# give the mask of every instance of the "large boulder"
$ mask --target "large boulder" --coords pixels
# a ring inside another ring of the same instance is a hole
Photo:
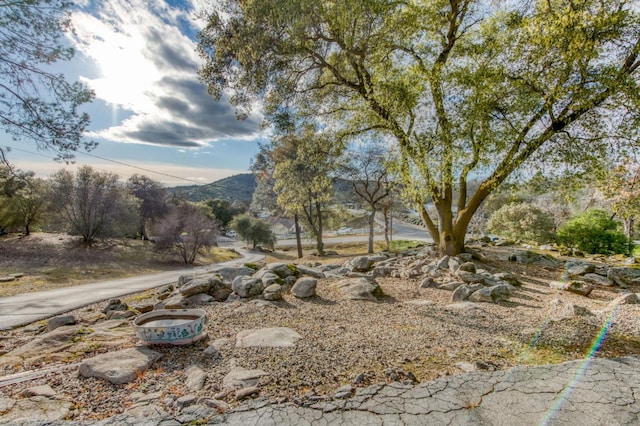
[[[188,297],[193,296],[197,294],[204,293],[208,293],[212,286],[211,280],[207,276],[202,278],[195,278],[186,282],[185,284],[181,286],[179,290],[180,294],[184,297]]]
[[[80,365],[79,370],[79,374],[84,377],[95,377],[103,379],[115,384],[123,384],[131,382],[135,380],[139,373],[143,372],[148,369],[153,362],[161,357],[161,354],[148,348],[142,347],[137,347],[114,352],[110,352],[95,356],[84,361]]]
[[[278,348],[293,347],[302,336],[290,328],[284,327],[272,327],[274,328],[269,328],[245,330],[238,333],[236,337],[236,347],[274,347]]]
[[[483,288],[482,284],[476,284],[472,285],[461,285],[453,291],[451,298],[451,303],[463,302],[467,300],[471,294]]]
[[[458,278],[466,283],[483,283],[485,280],[485,276],[471,272],[466,271],[462,270],[459,269],[456,274]]]
[[[484,287],[472,293],[468,298],[469,301],[474,302],[495,303],[499,301],[507,299],[512,292],[512,287],[507,285],[498,285],[496,286],[488,287]]]
[[[513,274],[509,272],[500,272],[492,275],[493,278],[499,281],[502,281],[514,286],[518,287],[522,285],[522,284],[517,277]]]
[[[266,265],[263,269],[273,273],[284,279],[289,276],[296,275],[297,269],[295,265],[276,262],[274,263],[270,263]]]
[[[373,279],[369,277],[358,277],[356,278],[350,278],[341,280],[335,283],[335,285],[342,293],[347,300],[370,300],[375,301],[377,296],[382,296],[382,291],[378,283]]]
[[[261,280],[252,277],[244,276],[239,276],[234,279],[232,285],[232,289],[239,297],[246,298],[260,295],[264,288],[264,286]]]
[[[312,267],[304,265],[295,265],[299,273],[303,275],[308,276],[319,279],[325,278],[325,275],[323,271],[317,268]]]
[[[545,266],[550,266],[555,267],[559,265],[559,262],[552,256],[544,254],[541,254],[526,250],[521,250],[516,252],[509,256],[509,260],[525,264],[535,264]]]
[[[593,284],[589,284],[585,282],[581,281],[570,281],[566,282],[558,281],[551,281],[548,286],[552,288],[558,290],[567,291],[587,297],[588,297],[593,290],[595,288]]]
[[[374,263],[373,259],[368,256],[359,256],[350,260],[348,263],[352,270],[358,272],[368,272]]]
[[[616,284],[621,287],[626,287],[630,285],[636,285],[640,284],[640,269],[624,267],[611,267],[608,272],[608,278],[612,280]]]
[[[215,268],[212,272],[217,275],[227,284],[231,284],[236,277],[243,276],[250,276],[254,274],[255,270],[251,268],[245,266],[239,267],[241,266],[232,267],[234,266],[223,267]]]
[[[317,279],[310,277],[303,277],[298,279],[291,289],[291,294],[298,298],[306,298],[314,296],[316,293]]]
[[[268,286],[264,289],[262,296],[263,295],[264,300],[273,301],[281,300],[282,298],[282,286],[278,284],[273,284]]]
[[[595,272],[595,265],[590,263],[584,262],[577,262],[573,261],[571,262],[567,262],[566,267],[567,274],[571,277],[576,277]]]
[[[610,287],[609,286],[614,286],[614,282],[610,279],[608,277],[593,273],[587,273],[581,277],[584,281],[597,285]]]

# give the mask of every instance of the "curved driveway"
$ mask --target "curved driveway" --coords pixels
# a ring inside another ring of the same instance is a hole
[[[261,260],[264,256],[261,254],[242,249],[236,248],[243,258],[196,268],[184,269],[98,282],[38,292],[26,293],[10,297],[0,298],[0,330],[5,330],[57,315],[84,306],[101,301],[173,283],[183,274],[197,272],[204,273],[221,266],[229,266]]]

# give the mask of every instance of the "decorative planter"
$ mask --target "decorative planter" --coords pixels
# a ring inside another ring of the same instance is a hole
[[[197,341],[203,337],[204,322],[206,318],[204,310],[198,309],[172,309],[168,310],[156,310],[139,316],[133,322],[134,328],[139,338],[146,344],[167,344],[180,345],[189,344]]]

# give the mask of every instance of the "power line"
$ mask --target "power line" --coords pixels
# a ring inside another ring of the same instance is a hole
[[[88,153],[87,152],[77,151],[77,153],[100,159],[117,164],[123,165],[129,167],[140,170],[165,176],[190,182],[198,184],[202,184],[202,182],[191,179],[178,176],[145,168],[133,165],[127,163]],[[34,152],[11,146],[10,148],[13,150],[19,151],[39,156],[53,160],[55,160],[55,158],[40,153]],[[60,153],[59,151],[54,149],[54,151]]]

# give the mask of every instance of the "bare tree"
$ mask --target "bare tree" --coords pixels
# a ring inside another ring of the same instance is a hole
[[[82,166],[77,171],[75,175],[64,169],[57,172],[52,176],[52,197],[55,208],[60,211],[69,226],[69,230],[72,235],[81,235],[85,245],[91,246],[97,238],[125,235],[135,229],[139,220],[137,215],[138,205],[134,197],[129,195],[118,181],[118,176],[112,173],[94,171],[90,166]]]
[[[161,183],[143,175],[133,174],[127,182],[127,187],[140,202],[140,219],[139,232],[143,240],[148,240],[147,229],[148,223],[161,217],[168,211],[166,200],[166,190]]]
[[[346,153],[344,170],[351,179],[355,193],[367,204],[369,211],[369,230],[368,253],[373,253],[375,218],[376,212],[382,208],[382,203],[390,194],[390,187],[388,170],[385,165],[385,156],[388,152],[380,145],[368,145],[364,147],[352,149]]]
[[[201,250],[216,245],[216,237],[219,233],[219,229],[215,220],[209,219],[202,208],[188,202],[183,202],[177,205],[170,205],[168,213],[162,218],[158,220],[154,228],[158,250],[176,253],[186,264],[193,264]]]

